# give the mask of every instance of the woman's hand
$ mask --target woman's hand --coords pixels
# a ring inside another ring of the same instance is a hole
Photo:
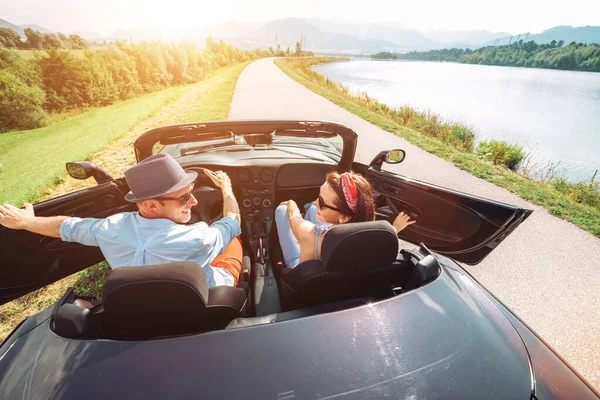
[[[396,233],[398,233],[404,229],[409,225],[413,225],[416,221],[413,220],[411,221],[409,216],[403,212],[400,212],[398,216],[395,219],[392,225],[396,231]]]
[[[293,218],[297,216],[301,217],[301,213],[299,208],[294,200],[289,200],[285,202],[280,203],[286,205],[288,210],[288,218]]]

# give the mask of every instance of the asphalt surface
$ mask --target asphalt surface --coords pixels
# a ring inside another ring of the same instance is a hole
[[[552,216],[544,209],[528,202],[506,190],[468,174],[449,163],[366,121],[323,98],[289,78],[273,64],[273,59],[263,59],[250,64],[241,75],[235,89],[229,119],[285,119],[337,121],[351,127],[359,136],[356,160],[367,164],[379,151],[400,148],[407,151],[406,161],[397,165],[384,165],[385,169],[416,179],[472,194],[534,210],[533,214],[481,263],[475,267],[465,266],[469,272],[526,322],[598,390],[600,386],[600,239],[567,222]]]

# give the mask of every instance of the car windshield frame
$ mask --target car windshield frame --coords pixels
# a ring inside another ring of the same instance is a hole
[[[334,153],[341,154],[338,165],[341,170],[349,170],[354,159],[357,143],[357,134],[351,129],[339,123],[287,120],[280,121],[221,121],[192,124],[174,125],[155,129],[145,132],[135,141],[134,146],[137,162],[141,161],[153,154],[157,144],[165,146],[192,142],[199,152],[215,150],[220,151],[218,141],[229,142],[229,146],[240,146],[244,144],[236,144],[236,138],[243,138],[247,145],[258,149],[261,144],[270,149],[278,149],[285,151],[286,147],[303,148],[321,152],[330,156]],[[338,137],[341,141],[341,149],[333,141],[327,140]],[[208,146],[204,148],[198,142],[212,142],[216,146]],[[318,139],[311,143],[302,142],[302,138]],[[252,138],[264,139],[267,143],[259,141],[253,143]],[[277,143],[278,139],[283,142]]]

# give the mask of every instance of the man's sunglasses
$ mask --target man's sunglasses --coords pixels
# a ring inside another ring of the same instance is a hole
[[[337,208],[326,204],[321,196],[319,194],[318,199],[318,205],[320,209],[327,208],[332,209],[330,210],[336,211],[343,214],[345,213],[341,210]]]
[[[153,199],[158,200],[177,200],[181,201],[183,207],[184,206],[185,206],[191,198],[194,186],[192,185],[189,192],[179,197],[157,197]]]

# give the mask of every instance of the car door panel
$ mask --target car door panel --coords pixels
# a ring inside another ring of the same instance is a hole
[[[400,210],[408,214],[417,222],[399,233],[400,239],[416,244],[423,243],[431,250],[469,264],[476,264],[482,260],[517,226],[530,215],[531,211],[422,182],[386,171],[378,171],[355,162],[355,170],[361,171],[373,184],[376,200],[376,217],[392,222]]]
[[[13,230],[0,226],[0,241],[1,245],[0,260],[0,305],[90,266],[105,259],[98,247],[85,246],[77,243],[64,242],[59,238],[48,237],[22,230]],[[103,218],[119,212],[133,210],[135,206],[125,201],[123,189],[116,181],[101,184],[43,202],[34,205],[35,216],[53,216],[60,215]]]

